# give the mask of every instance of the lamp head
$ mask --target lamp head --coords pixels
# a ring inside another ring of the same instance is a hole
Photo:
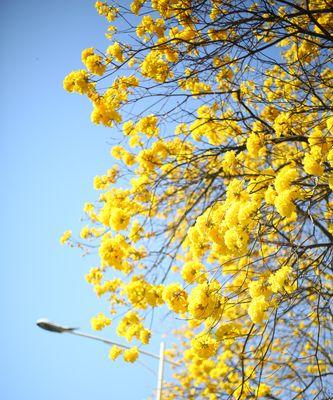
[[[61,326],[61,325],[55,323],[43,318],[36,320],[37,327],[38,326],[42,329],[53,332],[61,333],[66,332],[70,332],[76,330],[77,328]]]

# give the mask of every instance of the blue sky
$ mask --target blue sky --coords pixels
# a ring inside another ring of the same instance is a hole
[[[79,338],[45,332],[35,326],[36,319],[43,317],[66,324],[72,324],[90,332],[89,318],[104,308],[103,301],[97,299],[84,279],[84,274],[98,261],[94,255],[82,258],[78,251],[59,246],[59,237],[65,229],[80,230],[83,202],[96,199],[91,183],[94,175],[102,173],[111,165],[108,141],[113,131],[92,125],[89,119],[90,105],[85,98],[67,93],[62,89],[62,80],[68,72],[81,67],[80,54],[83,48],[94,46],[104,48],[108,43],[103,38],[107,24],[95,12],[92,1],[85,0],[29,1],[18,0],[14,2],[1,2],[0,35],[2,54],[0,66],[1,81],[1,174],[3,210],[1,236],[1,303],[3,308],[0,335],[2,345],[0,369],[0,397],[7,400],[82,399],[100,398],[121,400],[146,398],[154,389],[156,376],[140,364],[128,365],[122,362],[113,363],[107,359],[108,349],[105,345]],[[160,336],[158,332],[156,338],[147,350],[157,353]],[[157,369],[157,362],[142,358],[153,369]],[[108,332],[110,338],[117,339]]]

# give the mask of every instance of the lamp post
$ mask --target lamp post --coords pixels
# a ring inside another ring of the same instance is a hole
[[[45,319],[40,319],[36,321],[37,326],[45,330],[58,333],[68,333],[77,336],[83,337],[102,342],[109,345],[116,345],[120,347],[125,349],[129,349],[131,347],[124,345],[120,344],[110,340],[86,333],[78,331],[77,328],[63,326]],[[166,362],[177,367],[178,363],[165,359],[165,351],[164,342],[161,342],[160,347],[160,351],[159,355],[154,354],[143,350],[139,350],[139,353],[159,360],[158,373],[157,387],[156,394],[156,400],[162,400],[163,379],[164,365],[165,361]]]
[[[164,358],[165,353],[164,348],[164,342],[161,342],[160,344],[159,363],[158,372],[157,385],[156,400],[161,400],[162,398],[163,377],[164,367]]]

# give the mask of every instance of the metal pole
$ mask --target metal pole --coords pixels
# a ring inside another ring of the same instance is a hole
[[[159,361],[158,374],[157,389],[156,400],[162,400],[162,394],[163,382],[164,362],[164,351],[165,345],[164,347],[164,342],[161,342],[160,345]]]
[[[122,348],[126,349],[130,349],[130,346],[125,345],[103,338],[97,336],[82,332],[78,331],[77,328],[67,327],[60,325],[43,318],[37,321],[37,325],[41,328],[48,331],[59,333],[66,333],[102,342],[109,345],[116,345]],[[149,352],[139,349],[139,353],[146,355],[159,360],[159,372],[160,370],[163,378],[163,367],[164,361],[175,366],[179,366],[179,363],[169,360],[164,359],[164,343],[161,343],[160,352],[159,356]],[[161,361],[161,356],[162,358],[162,364]]]

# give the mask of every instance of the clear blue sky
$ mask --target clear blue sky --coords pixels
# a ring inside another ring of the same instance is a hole
[[[65,229],[79,230],[83,202],[96,199],[91,183],[94,175],[104,172],[111,164],[108,141],[113,131],[90,124],[90,105],[85,98],[65,93],[62,88],[63,77],[73,69],[81,68],[80,53],[83,48],[93,46],[104,48],[108,43],[103,38],[106,26],[102,18],[98,16],[91,0],[29,0],[19,0],[1,3],[0,22],[1,60],[1,175],[2,194],[1,265],[1,299],[2,310],[1,327],[0,398],[7,400],[111,399],[121,400],[146,398],[155,387],[155,376],[140,364],[129,366],[122,362],[113,363],[107,359],[108,348],[104,345],[79,338],[45,332],[35,326],[36,318],[43,317],[66,324],[73,324],[90,332],[89,318],[104,308],[103,300],[97,300],[83,276],[97,261],[96,256],[82,258],[78,251],[59,246],[59,237]],[[148,350],[158,352],[158,335]],[[152,368],[157,369],[157,362],[143,359]]]

